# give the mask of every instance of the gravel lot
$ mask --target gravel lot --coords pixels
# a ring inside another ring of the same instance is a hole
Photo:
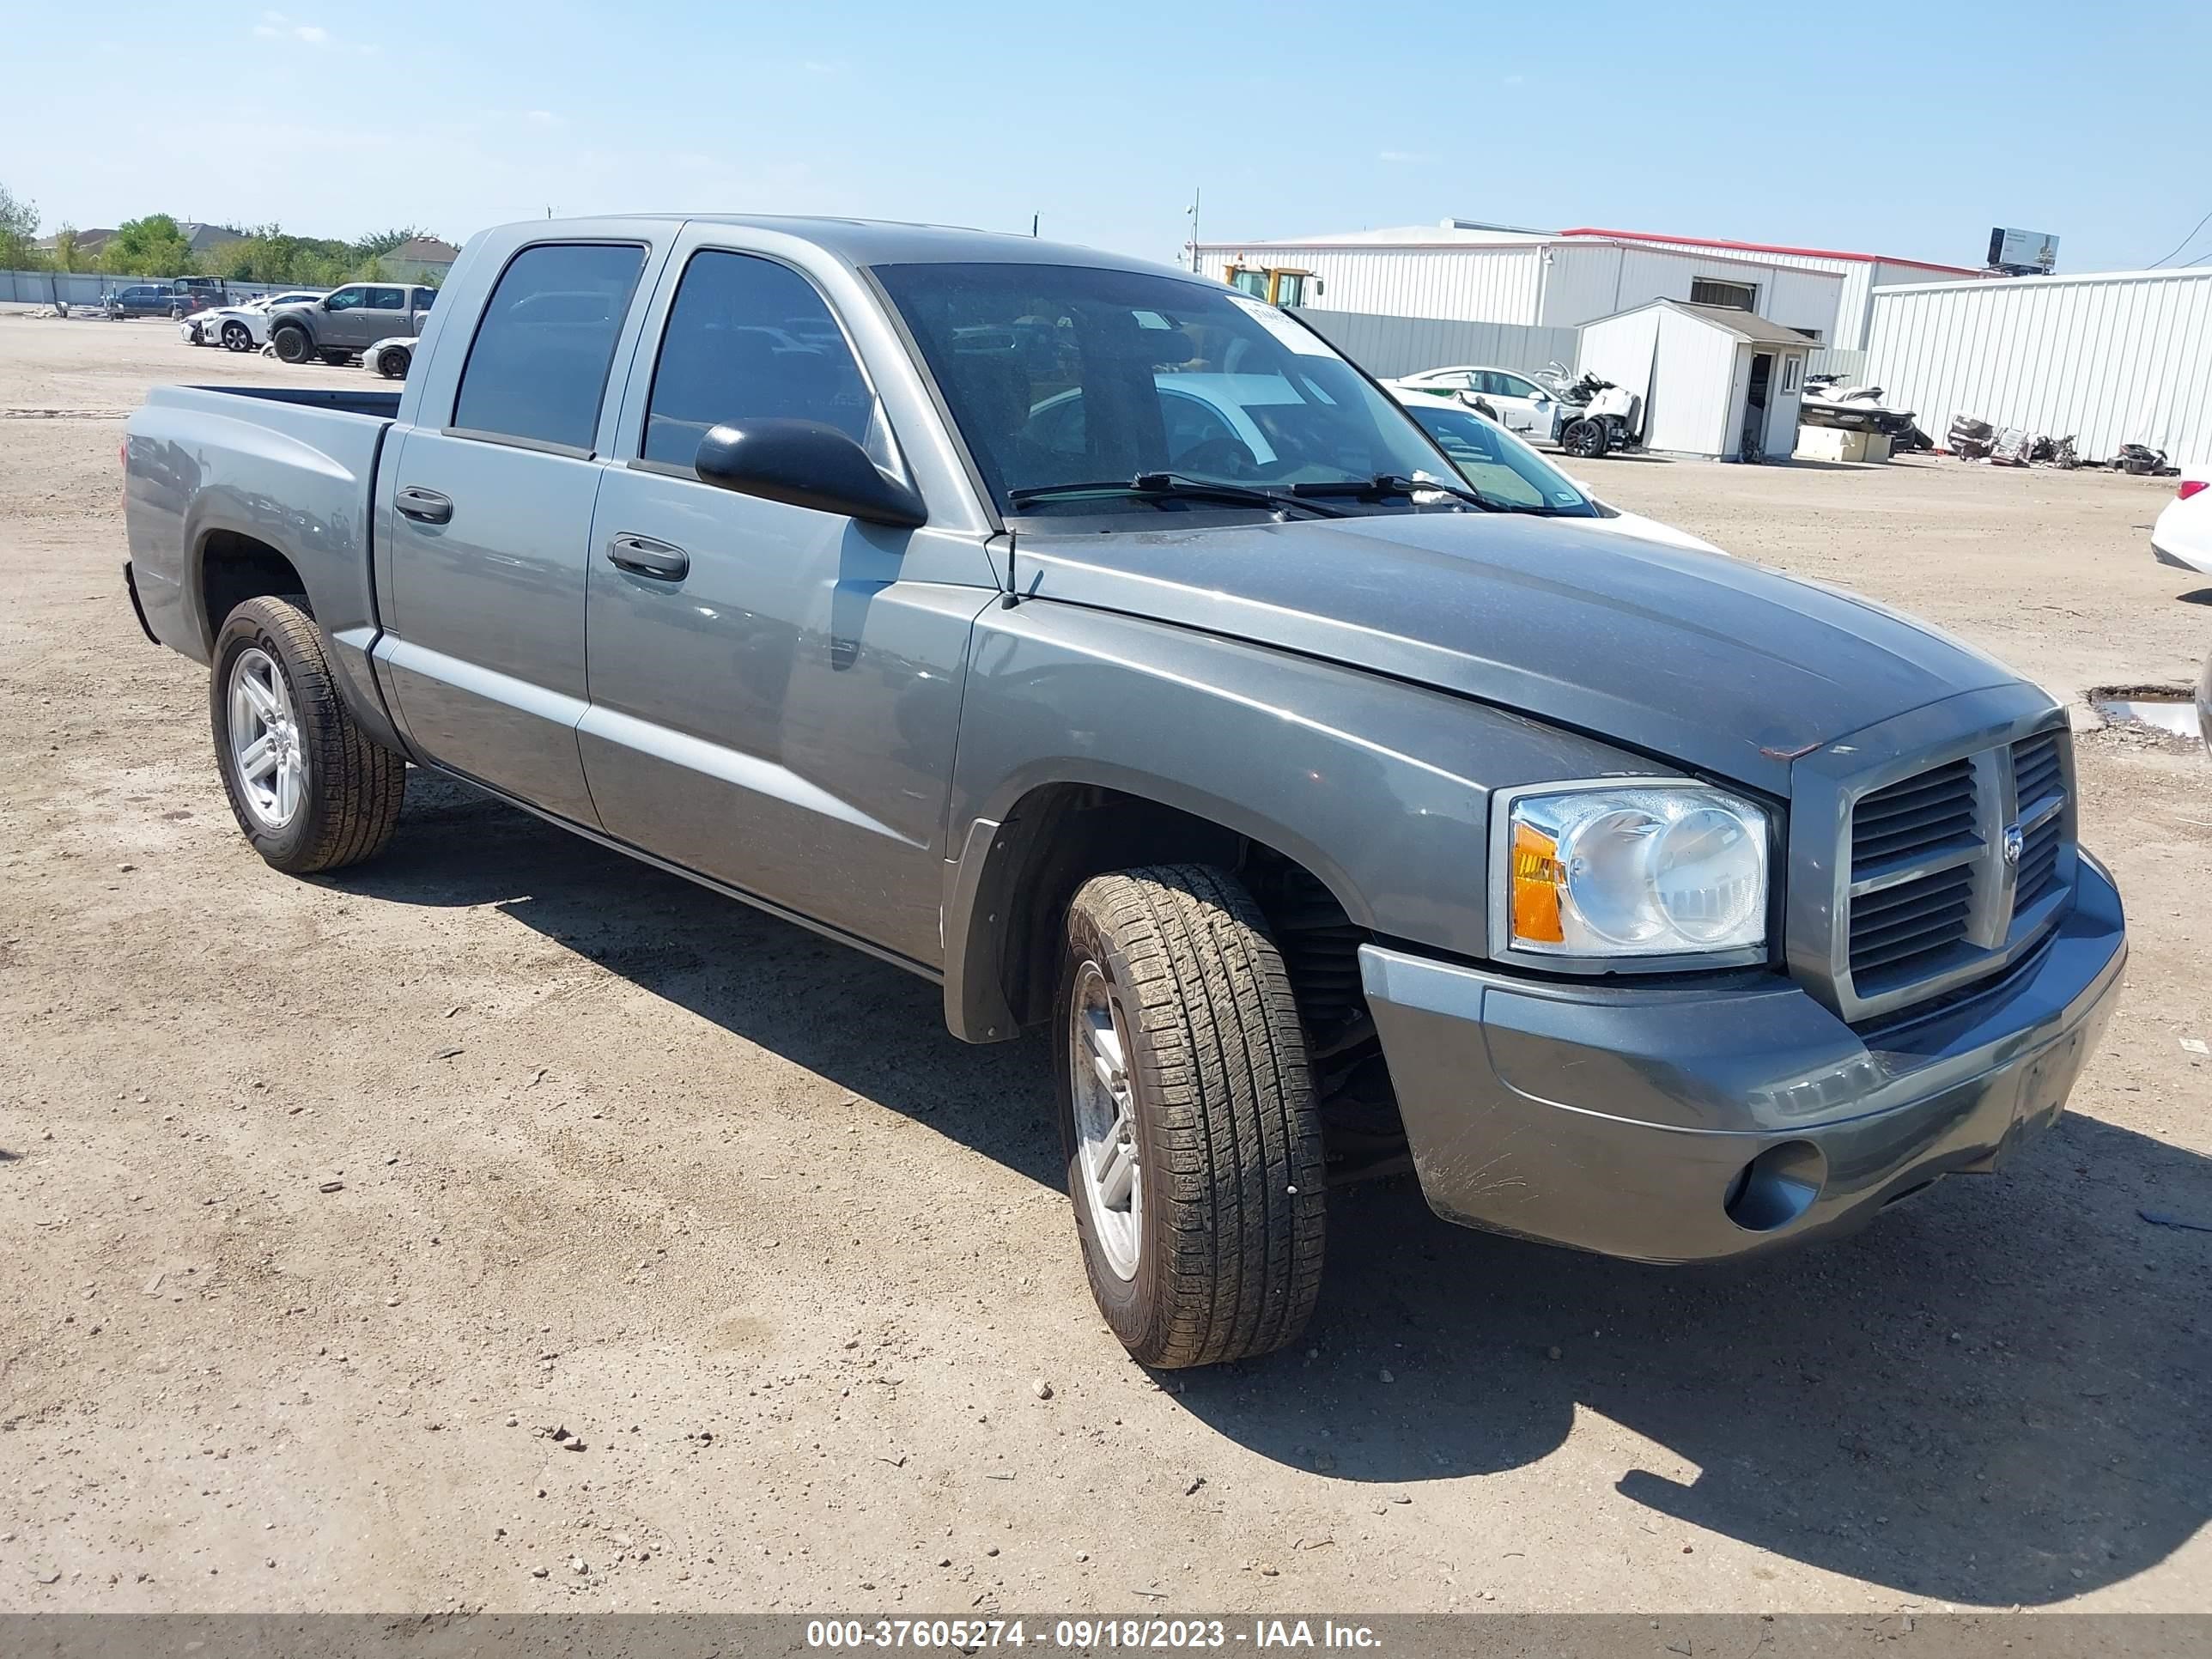
[[[1129,1364],[1091,1310],[1059,1178],[1042,1045],[970,1050],[945,1036],[931,987],[419,775],[390,856],[328,882],[276,876],[234,833],[207,748],[204,673],[140,637],[122,593],[116,454],[122,416],[159,380],[335,383],[351,373],[185,349],[169,325],[2,318],[0,350],[0,1610],[573,1608],[894,1611],[1934,1610],[1945,1606],[2212,1609],[2212,1234],[2145,1224],[2142,1209],[2212,1224],[2212,1060],[2184,1042],[2212,1039],[2212,771],[2200,752],[2127,731],[2083,733],[2084,838],[2118,868],[2135,929],[2130,988],[2062,1127],[1997,1178],[1949,1182],[1852,1241],[1745,1270],[1656,1272],[1487,1237],[1437,1222],[1405,1182],[1340,1194],[1314,1344],[1254,1365],[1156,1378]],[[1922,460],[1878,468],[1737,468],[1617,458],[1583,468],[1601,492],[1771,565],[1864,590],[1997,652],[2071,700],[2095,684],[2185,682],[2212,643],[2212,584],[2152,563],[2145,532],[2169,485]]]

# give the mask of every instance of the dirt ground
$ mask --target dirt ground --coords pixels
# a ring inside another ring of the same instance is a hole
[[[164,324],[0,321],[0,1610],[577,1608],[861,1611],[1906,1610],[1957,1607],[2212,1609],[2212,1234],[2146,1223],[2143,1210],[2212,1225],[2212,1060],[2184,1042],[2212,1039],[2212,766],[2186,747],[2115,730],[2082,735],[2083,838],[2118,871],[2134,927],[2130,988],[2061,1127],[1999,1177],[1950,1181],[1849,1242],[1741,1270],[1650,1271],[1449,1228],[1402,1181],[1340,1193],[1311,1344],[1255,1364],[1155,1378],[1129,1363],[1090,1308],[1060,1178],[1042,1045],[969,1049],[946,1036],[932,987],[419,775],[390,856],[335,880],[288,880],[261,866],[232,826],[208,751],[204,672],[141,638],[123,595],[117,449],[123,415],[161,380],[339,382],[352,372],[187,350]],[[1775,567],[1863,590],[1991,649],[2071,700],[2094,684],[2185,682],[2212,643],[2212,582],[2154,564],[2145,532],[2170,485],[2093,473],[2010,472],[1927,459],[1877,468],[1738,468],[1618,459],[1581,468],[1603,494]]]

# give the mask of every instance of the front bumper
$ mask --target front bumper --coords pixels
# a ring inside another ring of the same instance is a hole
[[[2036,955],[1973,998],[1883,1024],[1865,1038],[1792,982],[1765,976],[1729,988],[1623,988],[1538,981],[1368,945],[1360,950],[1363,975],[1424,1193],[1446,1218],[1516,1235],[1656,1263],[1724,1260],[1857,1228],[1886,1204],[1947,1173],[1990,1170],[2019,1142],[2056,1120],[2115,1002],[2128,951],[2119,896],[2108,875],[2085,854],[2079,862],[2075,907]]]

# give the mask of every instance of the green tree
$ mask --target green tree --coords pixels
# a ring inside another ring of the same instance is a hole
[[[101,250],[101,268],[112,274],[146,276],[166,276],[196,272],[197,258],[172,216],[157,213],[124,222]]]
[[[78,233],[74,226],[65,222],[58,228],[50,258],[54,270],[64,272],[77,270],[84,258],[78,246]]]
[[[40,220],[35,204],[15,197],[3,185],[0,185],[0,269],[17,270],[35,268],[44,261],[34,243]]]
[[[389,229],[364,235],[350,245],[356,259],[364,262],[380,258],[416,237],[429,234],[412,227]]]

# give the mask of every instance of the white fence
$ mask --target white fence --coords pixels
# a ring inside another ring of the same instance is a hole
[[[2057,437],[2072,434],[2084,459],[2109,460],[2124,442],[2163,449],[2177,465],[2212,461],[2212,268],[2184,268],[1875,289],[1868,353],[1870,377],[1885,387],[1885,402],[1917,410],[1920,426],[1941,442],[1953,417],[1962,415]]]
[[[1576,329],[1381,315],[1303,307],[1297,313],[1340,351],[1377,378],[1389,379],[1443,366],[1477,365],[1537,373],[1556,362],[1571,368],[1576,359],[1578,336]]]
[[[125,287],[159,280],[103,273],[0,270],[0,304],[49,305],[62,301],[72,307],[97,307],[106,295]],[[226,281],[223,287],[234,302],[286,290],[288,285]]]

